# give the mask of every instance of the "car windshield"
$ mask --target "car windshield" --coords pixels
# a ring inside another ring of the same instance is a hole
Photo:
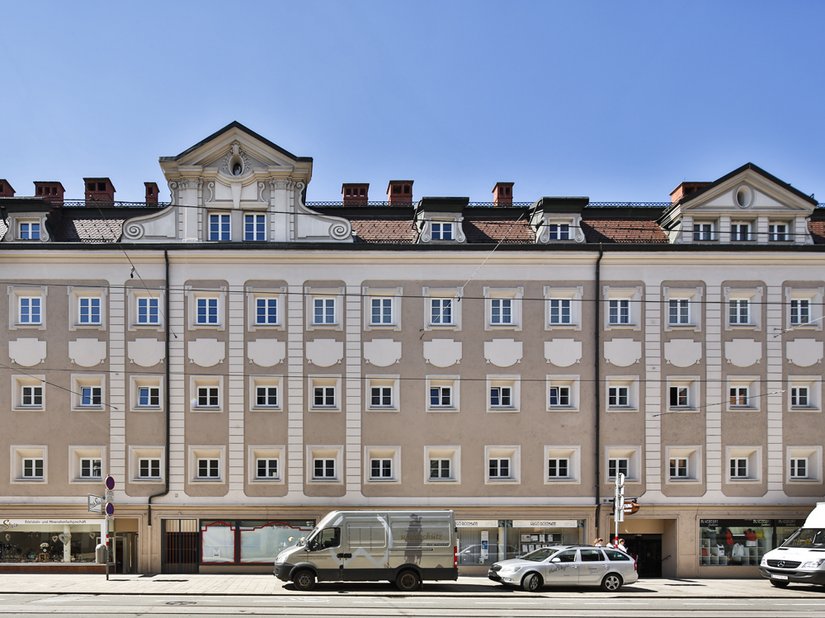
[[[550,556],[554,554],[558,549],[544,547],[546,548],[540,548],[526,554],[520,557],[521,559],[530,561],[539,562],[546,560]]]
[[[812,547],[825,547],[825,529],[807,528],[802,528],[795,533],[785,541],[782,546],[787,547],[805,548]]]

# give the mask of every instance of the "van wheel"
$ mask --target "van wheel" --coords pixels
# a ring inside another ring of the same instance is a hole
[[[397,576],[395,580],[395,584],[398,590],[408,592],[418,590],[422,584],[421,579],[416,571],[412,569],[403,569]]]
[[[532,592],[537,592],[541,588],[543,584],[542,579],[540,575],[536,573],[531,573],[526,575],[522,581],[522,586],[525,591]]]
[[[293,583],[296,589],[300,591],[310,591],[315,587],[316,581],[314,573],[308,569],[301,569],[294,574],[292,578]]]
[[[789,585],[789,581],[785,581],[773,580],[773,579],[769,582],[774,586],[780,588],[785,588]]]
[[[610,573],[604,577],[601,583],[601,588],[603,591],[612,592],[618,591],[622,587],[623,581],[620,575],[614,573]]]

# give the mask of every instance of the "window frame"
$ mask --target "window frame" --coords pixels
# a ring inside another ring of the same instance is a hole
[[[484,450],[485,478],[485,484],[520,484],[520,469],[521,449],[520,445],[485,445]],[[507,463],[507,470],[506,474],[502,474],[501,469],[501,464],[506,461]],[[497,461],[497,465],[493,464]]]
[[[267,217],[265,213],[249,212],[243,213],[243,242],[263,242],[267,241]],[[250,238],[250,219],[252,219],[252,233]]]
[[[433,445],[424,447],[424,484],[461,484],[461,447],[458,445]],[[448,462],[450,475],[447,477],[442,476],[434,477],[432,475],[433,468],[431,464],[435,461],[439,461],[439,471],[443,470],[441,465],[444,461]]]
[[[206,239],[210,242],[227,242],[232,240],[232,220],[231,213],[225,212],[209,212],[207,218],[207,232]]]

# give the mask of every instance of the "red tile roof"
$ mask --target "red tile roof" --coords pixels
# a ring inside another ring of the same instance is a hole
[[[604,242],[609,243],[668,243],[668,237],[655,220],[615,218],[601,218],[595,219],[582,220],[582,227],[587,242],[592,243]]]
[[[535,233],[526,220],[500,219],[487,219],[479,220],[465,219],[463,223],[464,232],[468,243],[478,243],[531,244],[535,242]]]

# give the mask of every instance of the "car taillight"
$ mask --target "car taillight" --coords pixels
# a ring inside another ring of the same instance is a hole
[[[454,568],[457,568],[458,564],[458,551],[457,546],[454,546]]]

